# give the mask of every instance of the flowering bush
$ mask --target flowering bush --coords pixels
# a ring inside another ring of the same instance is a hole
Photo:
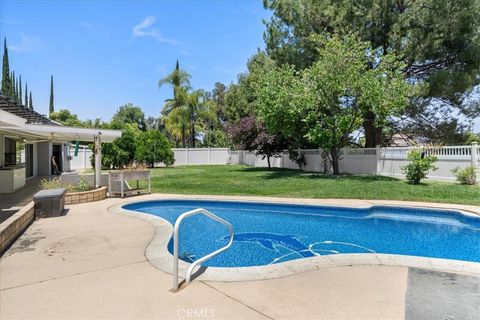
[[[406,176],[407,181],[412,184],[419,184],[422,179],[425,179],[429,171],[433,171],[438,168],[433,164],[438,161],[437,157],[432,155],[428,155],[422,150],[417,148],[412,150],[408,152],[407,157],[409,162],[406,166],[402,166],[402,169]]]

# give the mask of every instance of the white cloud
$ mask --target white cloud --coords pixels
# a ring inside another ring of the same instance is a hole
[[[101,25],[89,22],[81,22],[80,25],[82,28],[87,30],[93,34],[104,38],[109,38],[110,36],[109,32],[102,26]]]
[[[168,38],[164,37],[158,29],[154,27],[156,21],[156,17],[152,16],[149,16],[145,18],[138,24],[133,28],[132,33],[133,37],[136,38],[147,37],[151,37],[162,43],[178,44],[179,42],[175,39]]]
[[[42,42],[38,39],[34,37],[29,36],[23,33],[19,36],[21,36],[20,42],[16,44],[10,45],[8,47],[9,50],[17,52],[38,52],[43,50],[43,46]]]

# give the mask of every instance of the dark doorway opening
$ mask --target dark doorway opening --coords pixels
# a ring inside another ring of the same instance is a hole
[[[26,144],[26,148],[25,146],[26,152],[26,177],[28,178],[32,177],[34,172],[33,171],[34,160],[33,157],[33,144]]]
[[[52,148],[52,154],[55,158],[56,163],[60,172],[63,172],[63,168],[62,149],[62,145],[53,145]],[[53,167],[53,164],[51,165],[52,169],[52,174],[55,174]]]

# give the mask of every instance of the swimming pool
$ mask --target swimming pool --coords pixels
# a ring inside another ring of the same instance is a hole
[[[196,208],[203,208],[230,222],[234,226],[235,235],[232,247],[203,264],[212,267],[240,267],[269,265],[291,260],[319,256],[345,254],[372,253],[414,256],[480,262],[480,217],[467,216],[457,211],[383,206],[374,206],[370,208],[352,208],[306,205],[244,202],[195,200],[160,200],[140,202],[124,205],[124,209],[147,213],[163,218],[173,225],[180,214]],[[190,262],[203,256],[223,246],[228,240],[228,232],[226,227],[202,215],[197,215],[185,219],[180,229],[180,244],[179,255],[182,260]],[[167,248],[172,253],[172,240]]]

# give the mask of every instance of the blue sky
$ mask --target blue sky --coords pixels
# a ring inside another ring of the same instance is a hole
[[[165,99],[171,97],[171,88],[158,89],[158,81],[174,68],[176,59],[180,60],[180,66],[192,74],[192,87],[211,90],[217,80],[226,84],[236,80],[237,74],[245,70],[247,59],[259,49],[264,47],[262,18],[267,18],[270,13],[263,9],[261,0],[239,1],[29,1],[0,0],[0,37],[6,36],[9,49],[10,67],[25,80],[32,91],[35,110],[44,113],[48,113],[50,74],[54,75],[55,93],[55,109],[68,108],[82,119],[98,117],[109,120],[118,107],[129,102],[141,107],[147,115],[158,116]]]
[[[228,84],[236,80],[237,75],[245,70],[248,58],[260,48],[264,48],[262,19],[268,18],[271,14],[263,8],[261,0],[171,1],[129,1],[125,0],[85,1],[74,0],[54,1],[0,0],[0,32],[1,40],[6,35],[9,48],[10,66],[28,82],[29,89],[33,91],[34,108],[44,114],[48,113],[50,75],[54,74],[55,86],[55,109],[67,108],[83,119],[99,117],[108,121],[120,106],[126,103],[132,103],[141,107],[147,116],[158,116],[164,101],[172,95],[171,87],[163,87],[160,91],[156,83],[174,68],[176,59],[180,60],[180,65],[192,75],[192,86],[197,89],[211,90],[216,81]],[[476,119],[474,131],[480,131],[480,119]]]

